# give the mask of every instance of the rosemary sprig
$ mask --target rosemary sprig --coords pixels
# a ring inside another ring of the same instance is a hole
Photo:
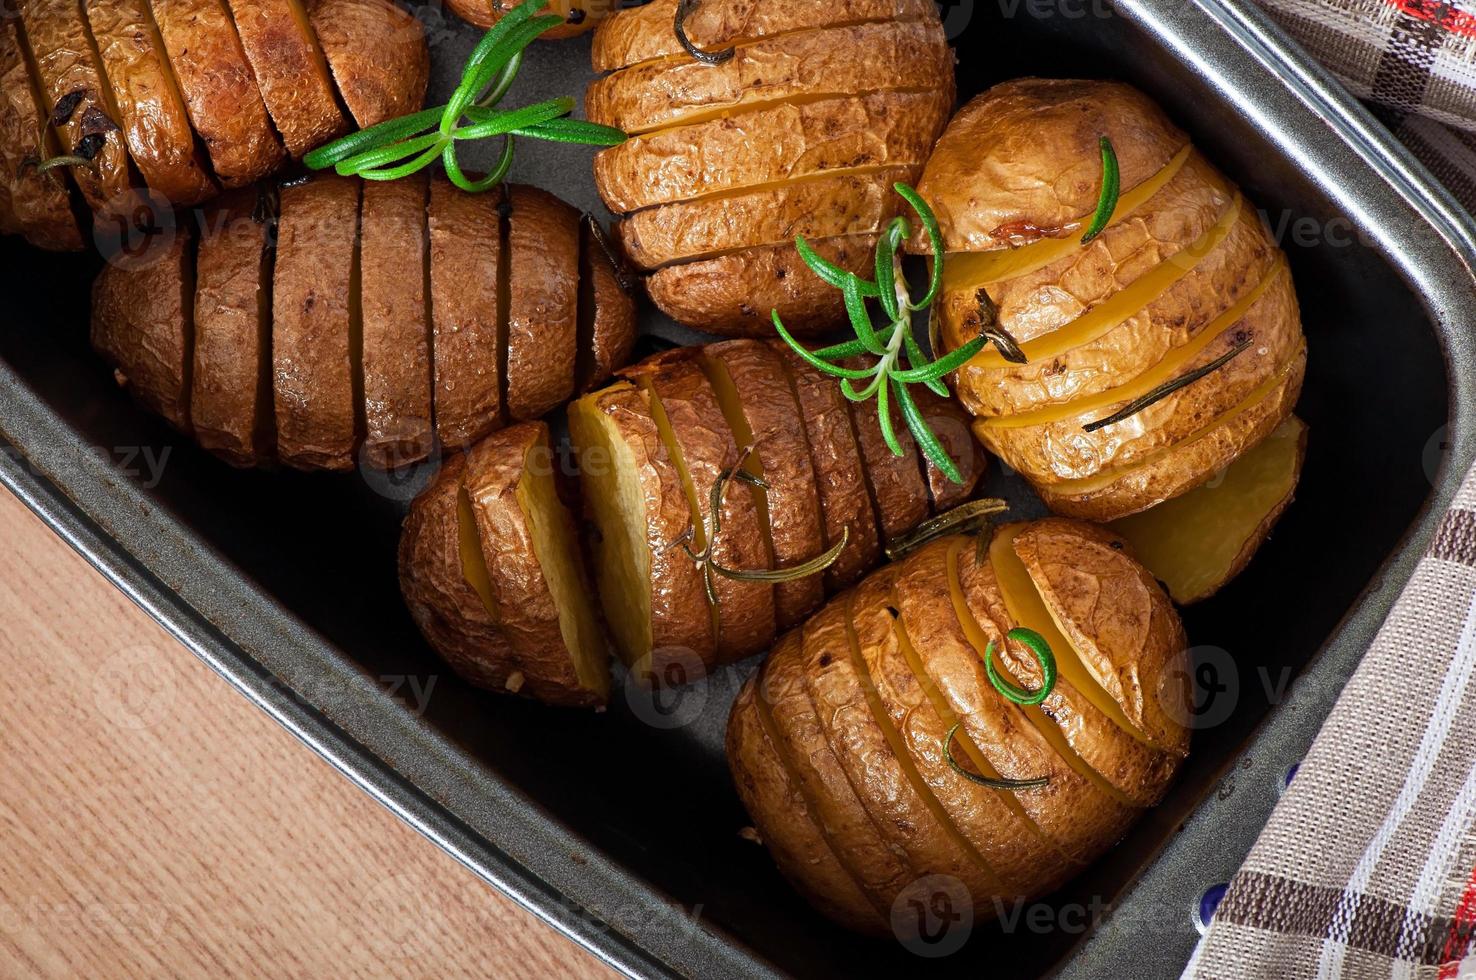
[[[1042,675],[1041,687],[1033,691],[1022,688],[1002,678],[994,667],[995,644],[990,640],[984,655],[987,676],[990,683],[1001,696],[1015,704],[1029,706],[1042,704],[1054,689],[1057,673],[1054,656],[1047,642],[1039,633],[1024,627],[1018,627],[1006,633],[1006,639],[1016,641],[1027,647],[1037,659]],[[970,781],[994,789],[1013,791],[1042,787],[1048,784],[1049,776],[1023,780],[1007,779],[995,779],[983,776],[961,765],[953,754],[953,744],[963,722],[959,720],[949,731],[944,746],[945,759],[953,770]]]
[[[775,569],[734,569],[723,565],[714,556],[715,543],[722,530],[722,508],[728,489],[734,480],[746,483],[766,493],[769,488],[766,482],[743,468],[755,447],[751,445],[742,450],[737,461],[719,475],[710,492],[709,516],[704,528],[705,546],[699,553],[693,546],[696,529],[695,520],[678,542],[689,557],[700,566],[708,601],[716,610],[719,605],[715,575],[734,581],[769,583],[773,584],[799,580],[822,572],[838,559],[848,544],[850,530],[844,529],[840,540],[825,552],[799,565]]]
[[[685,28],[686,20],[696,8],[699,0],[679,0],[675,16],[674,29],[677,40],[686,52],[699,62],[711,66],[719,65],[734,57],[735,49],[730,47],[721,51],[711,52],[700,49],[690,39]]]
[[[1132,401],[1115,413],[1082,426],[1083,431],[1090,433],[1110,425],[1126,420],[1174,393],[1192,384],[1226,365],[1250,347],[1254,338],[1247,335],[1229,351],[1208,363],[1161,384],[1147,393]]]
[[[512,110],[495,109],[510,88],[522,64],[525,49],[536,37],[565,22],[558,15],[534,16],[549,0],[525,0],[500,19],[483,37],[468,60],[458,87],[445,105],[393,119],[343,137],[305,155],[304,164],[315,171],[331,167],[341,175],[381,181],[399,179],[418,172],[440,158],[450,181],[472,194],[489,190],[504,180],[513,160],[515,137],[613,147],[627,138],[619,129],[566,118],[575,106],[573,98],[563,97]],[[505,141],[497,163],[485,177],[474,180],[463,172],[456,153],[458,143],[495,138]]]
[[[1105,135],[1098,140],[1102,158],[1103,176],[1099,200],[1093,219],[1081,240],[1081,244],[1087,244],[1097,237],[1108,225],[1117,205],[1120,189],[1120,174],[1118,162],[1113,145]]]
[[[919,410],[908,386],[921,383],[942,397],[950,395],[943,378],[970,360],[993,338],[985,333],[936,361],[923,352],[913,333],[912,314],[930,308],[941,287],[944,257],[941,231],[931,209],[912,187],[898,182],[893,189],[911,205],[927,232],[933,256],[929,290],[919,301],[913,298],[901,270],[900,247],[912,234],[906,217],[894,217],[880,237],[875,257],[876,280],[866,280],[823,259],[801,236],[795,240],[800,259],[824,282],[841,291],[855,339],[815,351],[808,350],[789,333],[776,310],[771,315],[777,332],[803,360],[818,371],[839,379],[845,397],[857,402],[875,399],[883,436],[891,453],[904,455],[893,426],[891,403],[895,400],[904,421],[921,450],[936,467],[955,483],[964,482],[959,470]],[[868,356],[877,360],[865,368],[842,366],[835,361]],[[877,302],[888,322],[877,330],[867,301]]]
[[[996,779],[983,776],[961,765],[953,753],[954,741],[963,722],[958,720],[950,729],[945,741],[944,752],[946,760],[951,768],[962,777],[974,783],[993,789],[1013,791],[1039,788],[1049,784],[1049,777],[1039,777],[1031,779]]]
[[[913,531],[887,542],[884,549],[888,561],[896,561],[932,541],[948,535],[958,534],[979,533],[990,524],[990,517],[1008,510],[1008,502],[998,498],[982,498],[958,506],[917,526]]]

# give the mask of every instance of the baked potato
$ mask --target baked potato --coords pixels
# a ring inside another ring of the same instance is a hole
[[[278,462],[301,469],[392,468],[426,459],[436,446],[463,449],[509,422],[537,418],[605,380],[627,359],[635,339],[635,315],[594,222],[540,189],[512,185],[484,195],[466,195],[441,178],[378,183],[321,175],[280,188],[274,208],[254,192],[240,192],[199,213],[199,232],[188,222],[157,248],[154,262],[106,266],[93,286],[92,338],[95,348],[115,365],[118,377],[143,404],[236,466]]]
[[[350,128],[350,120],[339,107],[340,98],[361,128],[420,108],[428,82],[429,55],[417,20],[385,0],[252,0],[21,0],[0,41],[0,64],[5,70],[0,226],[50,250],[73,250],[84,245],[67,197],[75,190],[85,205],[117,232],[132,232],[168,207],[195,205],[228,188],[245,187]],[[71,161],[37,175],[37,164],[54,157]]]
[[[880,559],[883,545],[972,494],[986,463],[968,435],[962,413],[952,401],[929,396],[919,405],[952,454],[965,479],[956,487],[926,462],[908,437],[901,457],[887,450],[873,407],[852,407],[832,381],[810,368],[779,341],[737,340],[662,353],[622,372],[625,380],[575,401],[568,414],[588,516],[595,529],[594,576],[617,648],[634,673],[650,684],[674,684],[705,675],[711,668],[765,650],[778,633],[797,624],[831,592],[848,586]],[[840,551],[826,571],[777,582],[750,572],[799,567],[833,549]]]
[[[976,418],[972,428],[981,442],[1030,481],[1052,510],[1070,516],[1108,522],[1149,508],[1198,487],[1269,435],[1293,409],[1307,360],[1296,295],[1284,258],[1252,205],[1204,159],[1152,101],[1124,84],[1090,81],[1022,79],[994,86],[960,111],[936,146],[917,189],[936,210],[947,254],[938,318],[943,346],[954,350],[982,333],[1003,332],[1017,343],[1025,362],[1012,362],[993,344],[971,360],[955,376],[956,395]],[[1104,192],[1104,138],[1115,155],[1122,189],[1105,229],[1084,243]]]
[[[1306,452],[1307,426],[1294,415],[1286,418],[1266,439],[1243,454],[1209,482],[1149,510],[1112,522],[1111,531],[1127,540],[1144,565],[1160,580],[1176,602],[1184,606],[1210,597],[1242,571],[1294,497]]]
[[[1001,905],[1042,895],[1056,888],[1121,837],[1140,813],[1160,799],[1188,751],[1190,696],[1182,659],[1187,643],[1174,605],[1113,534],[1096,526],[1053,518],[1001,527],[989,538],[955,536],[934,541],[876,572],[783,637],[732,706],[726,754],[740,797],[781,872],[823,913],[846,927],[870,933],[891,933],[893,904],[921,877],[944,874],[958,880],[979,919],[992,919]],[[1038,660],[1008,633],[1020,626],[1035,630],[1048,642],[1058,669],[1056,684],[1041,705],[1023,705],[1004,697],[987,677],[984,660],[993,646],[996,667],[1006,682],[1033,691],[1044,681]],[[1045,780],[1041,785],[1010,790],[983,785],[978,780]]]
[[[543,422],[517,424],[487,437],[468,454],[451,457],[428,488],[413,503],[404,526],[399,552],[400,579],[405,600],[423,634],[460,675],[480,687],[565,706],[597,706],[607,702],[610,680],[608,647],[586,578],[574,518],[560,500],[554,478],[554,454]]]
[[[934,4],[920,0],[700,0],[682,20],[693,56],[677,37],[678,0],[657,0],[641,8],[620,11],[599,25],[592,54],[597,69],[613,71],[589,86],[585,111],[591,120],[625,129],[633,138],[597,154],[595,173],[600,194],[612,211],[625,216],[617,231],[655,304],[681,323],[727,335],[768,336],[774,309],[794,332],[816,334],[845,319],[841,297],[800,261],[793,239],[801,234],[840,267],[866,274],[880,230],[901,205],[892,183],[915,180],[955,101],[953,60]]]
[[[592,30],[621,4],[621,0],[552,0],[540,11],[540,15],[556,15],[564,18],[564,23],[539,35],[542,39],[555,40],[578,36]],[[519,4],[522,0],[446,0],[446,5],[456,16],[479,27],[489,28]]]

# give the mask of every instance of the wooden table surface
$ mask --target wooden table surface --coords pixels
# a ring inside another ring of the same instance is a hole
[[[11,495],[0,490],[0,537],[7,559],[0,573],[0,680],[10,692],[0,719],[0,977],[181,975],[606,977],[612,971],[476,878],[348,782],[226,683],[101,577]]]

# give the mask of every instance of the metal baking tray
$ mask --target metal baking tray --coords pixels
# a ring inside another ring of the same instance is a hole
[[[393,557],[400,515],[422,477],[232,472],[129,404],[86,345],[87,289],[98,259],[42,255],[12,239],[0,244],[7,310],[0,342],[0,475],[47,523],[230,682],[364,789],[478,874],[616,967],[639,976],[843,976],[902,971],[977,977],[982,967],[1012,975],[1175,976],[1197,939],[1189,911],[1206,885],[1229,878],[1271,809],[1286,768],[1300,756],[1406,580],[1476,449],[1476,231],[1466,215],[1369,116],[1244,0],[997,0],[959,0],[943,10],[958,49],[961,96],[1018,74],[1124,77],[1153,94],[1264,210],[1291,258],[1312,353],[1301,410],[1313,433],[1300,497],[1249,571],[1222,595],[1185,615],[1207,687],[1193,754],[1167,800],[1080,880],[1004,924],[979,924],[961,951],[927,961],[897,943],[858,940],[823,922],[784,886],[768,858],[736,833],[746,823],[720,755],[726,708],[749,665],[726,671],[659,703],[618,692],[607,714],[566,713],[474,691],[445,670],[416,633],[398,597]],[[524,146],[514,173],[601,214],[583,148]],[[537,47],[518,85],[526,97],[579,90],[589,74],[587,39]],[[477,35],[432,7],[424,9],[442,96]]]

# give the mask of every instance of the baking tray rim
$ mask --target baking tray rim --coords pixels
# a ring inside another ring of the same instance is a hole
[[[592,852],[513,787],[481,769],[475,786],[454,776],[438,787],[415,782],[397,747],[430,747],[449,755],[455,750],[437,734],[373,698],[325,713],[303,693],[305,672],[354,673],[325,641],[233,569],[225,557],[191,542],[171,515],[156,510],[105,461],[92,454],[8,365],[0,361],[0,480],[78,553],[241,693],[369,795],[484,880],[616,969],[633,976],[696,974],[701,966],[765,976],[772,968],[732,937],[702,928],[709,941],[677,947],[600,924],[596,896],[614,893],[666,905],[655,891]],[[1434,232],[1446,246],[1444,261],[1409,254],[1408,242],[1386,241],[1387,257],[1404,273],[1436,325],[1450,380],[1450,450],[1423,511],[1308,669],[1351,669],[1360,653],[1407,581],[1473,457],[1472,395],[1476,366],[1471,346],[1476,324],[1460,318],[1462,308],[1476,311],[1476,227],[1444,189],[1326,73],[1246,0],[1177,0],[1167,17],[1149,0],[1123,0],[1119,9],[1199,74],[1215,73],[1210,84],[1246,91],[1269,86],[1313,112],[1355,158],[1419,219],[1404,230]],[[458,784],[471,792],[495,791],[494,810],[517,824],[499,836],[475,829],[453,810]],[[1247,747],[1290,733],[1294,742],[1319,726],[1326,711],[1313,718],[1276,709],[1265,718]],[[264,642],[286,645],[305,656],[294,679],[275,674],[251,648]],[[554,884],[549,849],[577,855],[584,902]],[[210,589],[228,585],[240,591],[231,599],[235,617],[209,615]],[[195,563],[167,584],[157,571],[171,555]],[[1152,871],[1126,890],[1124,901],[1151,885]],[[1232,48],[1195,46],[1214,31]],[[1245,104],[1266,112],[1271,100],[1245,99]],[[1203,825],[1206,803],[1185,827]],[[1338,188],[1323,185],[1331,198],[1348,203]],[[242,626],[232,634],[221,624],[233,618]],[[1345,654],[1330,663],[1329,648],[1341,648]],[[1244,76],[1256,64],[1266,77]],[[27,447],[50,446],[52,451],[27,453]],[[147,543],[139,536],[148,530],[159,534]],[[507,846],[516,837],[522,856]]]

